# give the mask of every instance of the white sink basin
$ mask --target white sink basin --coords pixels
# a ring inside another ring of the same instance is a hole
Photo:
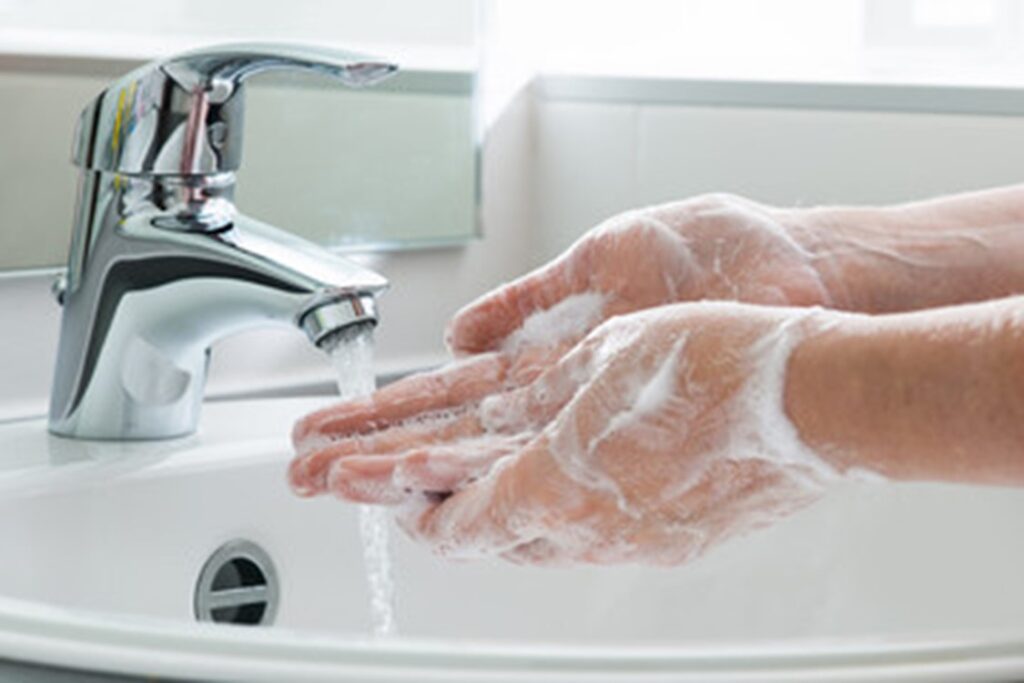
[[[226,680],[664,680],[767,678],[818,680],[827,673],[838,680],[1024,676],[1024,494],[1011,490],[926,486],[853,485],[773,529],[732,543],[692,565],[673,569],[626,568],[532,569],[495,562],[456,564],[436,558],[398,535],[395,545],[399,638],[375,641],[369,637],[368,599],[354,508],[330,499],[300,500],[288,491],[283,474],[291,453],[287,438],[293,419],[323,404],[322,398],[208,403],[199,435],[185,440],[138,444],[74,442],[49,436],[41,419],[0,426],[0,659],[136,674]],[[272,628],[195,624],[192,596],[200,569],[215,548],[236,537],[255,541],[269,553],[281,578],[281,604]]]

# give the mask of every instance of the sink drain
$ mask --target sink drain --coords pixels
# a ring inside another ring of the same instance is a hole
[[[279,595],[278,578],[270,557],[261,547],[248,540],[238,539],[224,544],[214,552],[201,569],[196,585],[194,600],[194,611],[197,620],[228,624],[249,625],[268,625],[272,623],[277,610]]]

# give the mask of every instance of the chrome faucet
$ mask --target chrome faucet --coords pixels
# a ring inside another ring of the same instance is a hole
[[[199,50],[142,66],[105,89],[81,112],[71,158],[81,168],[67,273],[54,289],[64,309],[50,408],[50,431],[68,437],[108,439],[155,439],[186,435],[196,430],[211,344],[227,334],[268,322],[295,324],[317,345],[340,330],[376,322],[375,296],[388,285],[383,277],[293,235],[238,213],[233,202],[235,172],[240,166],[245,78],[264,70],[282,68],[318,71],[354,87],[372,84],[395,72],[396,66],[341,51],[272,44],[252,44]]]

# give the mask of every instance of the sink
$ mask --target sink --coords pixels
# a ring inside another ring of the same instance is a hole
[[[141,443],[73,441],[49,435],[41,418],[0,423],[0,660],[73,669],[211,680],[510,680],[695,680],[744,679],[928,680],[930,676],[972,678],[1024,675],[1024,496],[1018,490],[852,483],[805,512],[759,534],[734,541],[688,566],[667,569],[642,567],[539,569],[494,562],[453,563],[394,534],[399,637],[374,640],[370,635],[369,600],[354,507],[328,498],[306,500],[293,497],[285,483],[290,425],[298,417],[325,404],[324,397],[208,402],[197,435],[183,439]],[[273,625],[250,627],[195,622],[194,593],[201,569],[217,548],[240,538],[260,546],[277,570],[280,599]]]

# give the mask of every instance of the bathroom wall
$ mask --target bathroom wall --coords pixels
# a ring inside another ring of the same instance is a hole
[[[873,103],[853,92],[847,102],[821,103],[824,94],[805,88],[793,93],[759,89],[769,107],[750,97],[722,96],[733,104],[627,103],[610,83],[603,91],[600,79],[588,88],[538,88],[536,107],[536,214],[534,260],[539,263],[562,250],[590,225],[627,208],[680,199],[703,192],[728,191],[778,205],[863,204],[900,202],[942,194],[1024,181],[1024,165],[1018,151],[1024,139],[1024,105],[1010,92],[963,89],[932,105],[943,112],[905,111],[915,104],[891,99],[899,91],[884,89]],[[1005,102],[991,103],[985,114],[964,113],[973,101],[980,109],[985,93],[1005,96]],[[679,100],[705,99],[684,94]],[[923,91],[921,98],[942,93]]]

